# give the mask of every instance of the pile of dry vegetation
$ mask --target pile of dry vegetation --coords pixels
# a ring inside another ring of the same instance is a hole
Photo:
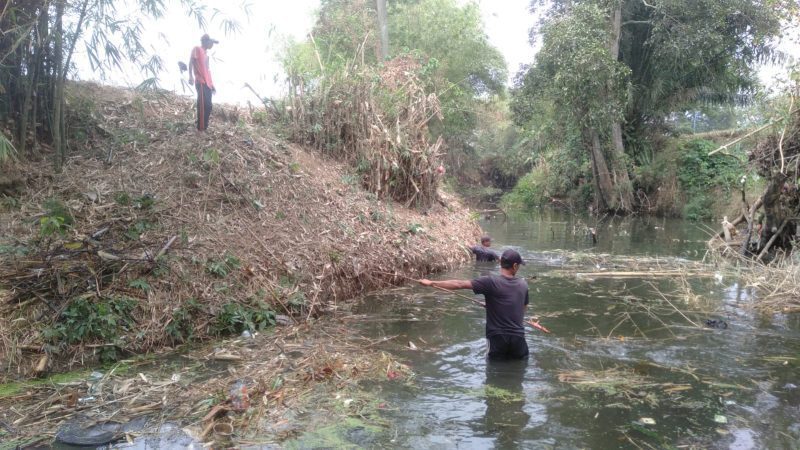
[[[164,424],[178,425],[194,441],[227,448],[263,441],[279,442],[304,431],[304,422],[298,416],[305,410],[325,410],[330,419],[336,415],[366,417],[377,413],[373,397],[362,391],[358,384],[366,379],[410,383],[414,379],[411,370],[388,355],[373,348],[378,343],[346,332],[348,324],[322,320],[317,324],[275,329],[272,333],[226,341],[212,348],[201,348],[167,359],[127,362],[68,381],[23,385],[19,391],[0,399],[0,419],[14,431],[9,437],[27,445],[50,442],[57,434],[62,441],[75,442],[82,438],[101,443],[127,439],[141,442],[152,434],[158,435]]]
[[[335,77],[322,78],[314,89],[306,91],[303,86],[295,86],[290,97],[294,139],[313,146],[321,153],[349,162],[355,166],[362,186],[383,198],[392,198],[409,206],[427,207],[435,202],[440,178],[437,168],[441,163],[443,142],[441,137],[431,145],[428,136],[428,122],[435,118],[442,119],[439,101],[435,93],[426,93],[422,82],[416,74],[422,69],[418,62],[406,56],[388,61],[376,73],[370,68],[349,68]]]
[[[448,195],[422,214],[363,190],[346,165],[322,159],[283,143],[253,121],[263,114],[216,106],[210,130],[204,134],[194,132],[192,101],[161,93],[138,93],[91,85],[71,87],[69,123],[74,148],[61,174],[54,174],[46,158],[16,163],[17,185],[25,186],[17,196],[5,197],[0,221],[0,379],[18,378],[99,357],[109,359],[193,340],[263,328],[278,319],[300,321],[336,306],[337,302],[397,280],[386,272],[413,276],[454,267],[469,258],[462,245],[480,232],[467,211]]]
[[[742,191],[742,213],[731,222],[722,221],[723,230],[708,242],[713,255],[728,260],[732,260],[742,267],[751,284],[762,288],[762,299],[758,307],[771,311],[800,311],[798,280],[800,276],[800,265],[795,253],[798,240],[800,209],[800,189],[797,182],[800,171],[800,109],[792,109],[794,101],[786,118],[774,124],[774,132],[758,143],[749,154],[749,163],[752,170],[766,181],[765,190],[752,205],[747,203]],[[736,228],[741,224],[743,229]]]

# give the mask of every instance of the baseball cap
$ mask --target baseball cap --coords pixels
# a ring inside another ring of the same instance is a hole
[[[208,42],[216,44],[220,43],[218,42],[220,41],[211,38],[208,34],[204,34],[201,38],[201,42]]]
[[[500,259],[501,267],[510,267],[514,264],[526,265],[518,252],[512,249],[506,249],[502,254]]]

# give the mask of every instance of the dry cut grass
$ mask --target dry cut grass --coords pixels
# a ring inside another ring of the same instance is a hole
[[[79,365],[110,349],[120,355],[139,353],[184,342],[189,334],[196,340],[238,331],[252,323],[267,323],[278,313],[302,322],[360,293],[401,280],[384,273],[398,273],[413,277],[458,266],[470,256],[459,244],[475,239],[480,230],[457,200],[442,192],[442,202],[422,213],[364,191],[345,165],[309,154],[302,148],[283,143],[263,127],[253,124],[248,112],[216,105],[210,129],[201,135],[194,131],[192,101],[165,94],[143,94],[91,85],[73,86],[73,99],[90,99],[92,106],[82,119],[86,146],[70,154],[62,174],[54,174],[46,158],[21,163],[17,169],[25,186],[24,193],[0,213],[0,378],[25,377],[37,371]],[[65,311],[75,312],[76,303],[119,309],[118,333],[113,338],[89,334],[74,341],[52,338],[52,330],[65,321]],[[68,217],[68,223],[53,222],[57,215]]]

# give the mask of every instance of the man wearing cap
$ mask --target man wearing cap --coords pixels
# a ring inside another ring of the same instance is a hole
[[[490,249],[491,243],[491,239],[489,235],[485,235],[481,237],[481,245],[477,246],[467,246],[476,257],[476,261],[481,262],[492,262],[498,260],[498,255],[494,251]]]
[[[489,343],[488,359],[525,359],[529,353],[527,343],[525,339],[524,320],[525,310],[529,302],[527,280],[515,277],[521,265],[525,264],[517,251],[509,249],[503,252],[500,258],[500,275],[483,276],[472,280],[453,280],[433,281],[426,279],[418,281],[424,286],[431,286],[450,290],[463,289],[472,289],[475,294],[482,294],[485,298],[486,320],[486,337]]]
[[[214,87],[209,67],[209,59],[206,51],[210,49],[219,41],[210,38],[208,34],[204,34],[201,38],[201,46],[193,47],[189,62],[189,83],[195,85],[197,92],[197,129],[204,132],[207,128],[212,108],[212,96],[216,91]]]

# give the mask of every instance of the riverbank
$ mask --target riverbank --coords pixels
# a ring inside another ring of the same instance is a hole
[[[440,192],[441,201],[422,212],[363,191],[356,174],[345,165],[319,157],[276,136],[262,112],[215,105],[211,128],[202,135],[193,130],[192,100],[163,93],[141,93],[82,83],[69,90],[71,150],[62,174],[53,174],[46,147],[39,156],[11,168],[14,192],[6,193],[0,215],[0,303],[1,357],[0,377],[7,381],[79,367],[98,360],[104,362],[197,341],[269,328],[277,322],[299,323],[335,308],[353,296],[398,282],[391,272],[413,276],[454,268],[470,258],[462,244],[474,240],[480,232],[469,212],[452,196]]]

